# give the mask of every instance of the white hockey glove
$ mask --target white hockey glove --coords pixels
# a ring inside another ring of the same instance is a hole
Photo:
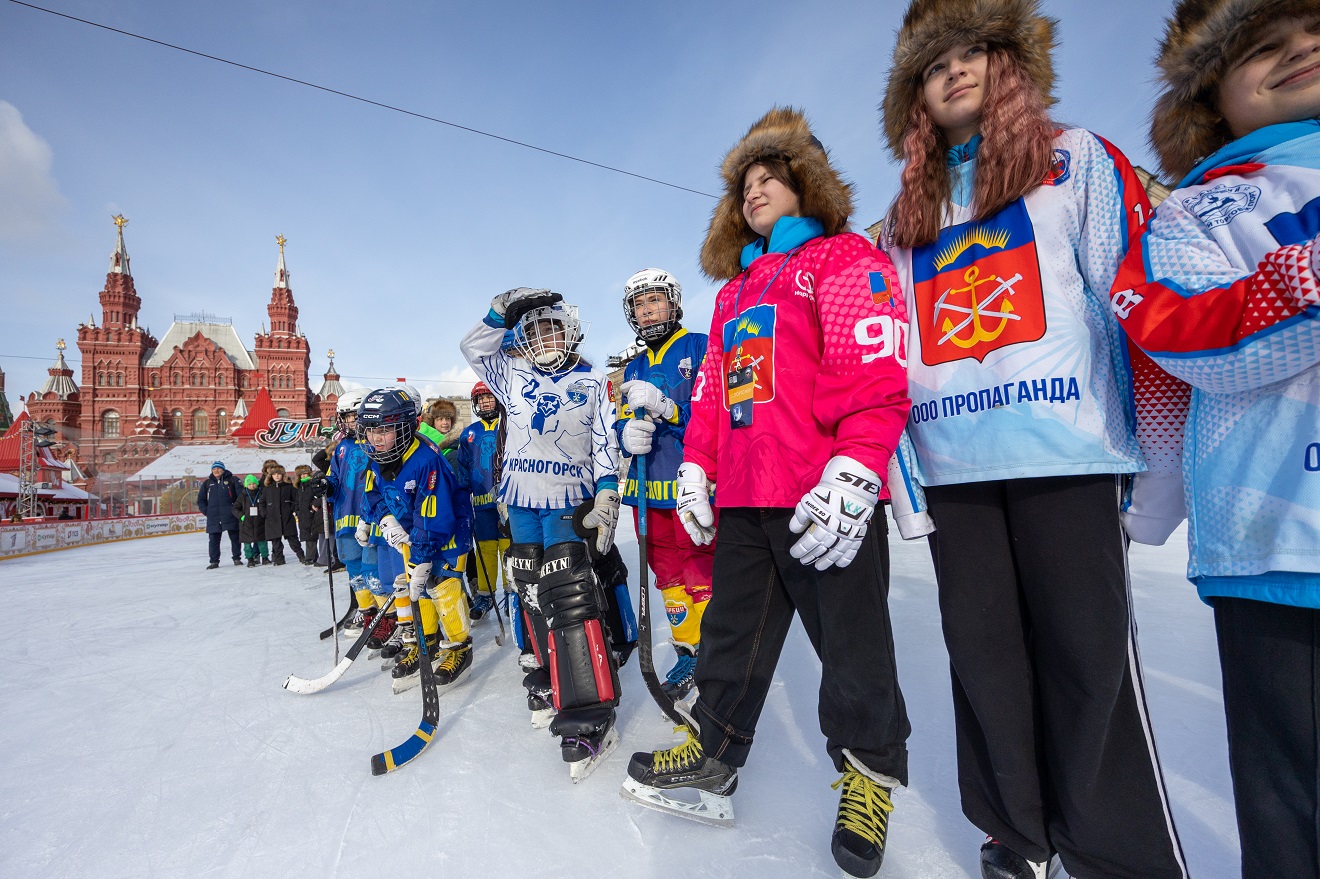
[[[357,543],[362,547],[368,547],[372,531],[372,524],[364,518],[361,518],[356,528],[354,536]]]
[[[412,567],[410,573],[408,591],[409,596],[414,602],[427,595],[427,590],[432,567],[432,562],[425,562]]]
[[[620,497],[617,491],[610,489],[603,489],[596,494],[592,509],[582,520],[585,527],[596,529],[596,550],[602,554],[607,553],[613,544],[615,532],[620,511]]]
[[[634,417],[624,424],[621,434],[621,444],[627,453],[634,456],[648,454],[652,451],[654,434],[657,426],[647,419]]]
[[[381,518],[380,525],[382,535],[391,548],[398,550],[400,546],[410,544],[409,534],[401,525],[395,517],[388,514]]]
[[[709,481],[703,469],[695,463],[685,462],[679,467],[676,484],[676,510],[685,530],[694,544],[699,546],[711,544],[715,537],[714,515],[709,496]]]
[[[790,548],[790,554],[804,565],[812,565],[821,572],[833,565],[845,568],[856,556],[879,498],[881,480],[878,474],[851,458],[844,456],[835,456],[828,462],[818,485],[806,494],[798,504],[790,521],[790,530],[804,535]]]
[[[634,411],[643,410],[649,415],[653,415],[668,421],[672,421],[677,411],[677,404],[665,395],[654,384],[644,380],[630,380],[619,386],[626,405]]]

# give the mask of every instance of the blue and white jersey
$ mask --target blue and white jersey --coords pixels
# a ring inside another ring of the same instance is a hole
[[[332,504],[335,518],[334,526],[336,535],[353,535],[364,512],[363,487],[364,478],[369,462],[366,452],[354,438],[346,437],[338,443],[331,456],[330,468],[327,479],[331,486],[329,497]]]
[[[676,411],[672,420],[658,422],[653,438],[653,449],[647,456],[647,501],[649,506],[671,509],[676,507],[675,486],[678,467],[683,463],[683,438],[691,413],[691,399],[694,382],[699,374],[707,351],[708,335],[679,329],[657,350],[646,349],[625,367],[624,381],[645,380],[651,383],[676,404]],[[622,495],[624,503],[636,506],[638,497],[637,460],[633,458]],[[622,427],[633,413],[626,406],[615,426],[621,437]]]
[[[494,459],[496,451],[500,419],[498,416],[488,421],[479,417],[461,432],[452,463],[461,485],[470,489],[472,505],[477,510],[494,508],[496,504],[494,489]]]
[[[1320,328],[1320,245],[1320,121],[1267,126],[1229,145],[1201,165],[1163,203],[1114,284],[1112,306],[1128,333],[1165,369],[1193,385],[1183,461],[1184,487],[1189,520],[1189,575],[1202,597],[1229,596],[1307,607],[1320,607]]]
[[[498,498],[508,505],[533,509],[559,509],[574,507],[603,488],[616,488],[619,453],[618,440],[612,428],[617,414],[606,376],[583,361],[565,371],[552,375],[543,374],[524,359],[501,350],[505,332],[490,315],[466,334],[460,345],[466,359],[503,405],[508,423]]]

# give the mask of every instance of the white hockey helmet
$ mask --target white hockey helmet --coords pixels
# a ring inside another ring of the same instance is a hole
[[[516,346],[522,350],[538,371],[548,374],[553,374],[567,365],[576,354],[586,334],[586,328],[579,319],[577,306],[558,302],[552,305],[532,309],[522,316],[513,331]]]
[[[402,384],[399,388],[409,396],[413,403],[415,411],[419,419],[424,409],[424,404],[421,396],[418,390],[412,384]]]
[[[648,268],[636,273],[625,283],[623,303],[627,321],[641,341],[650,342],[665,338],[676,330],[682,317],[681,295],[682,286],[669,272],[656,268]],[[636,305],[639,297],[654,290],[665,294],[669,303],[669,314],[666,320],[644,326],[639,325],[636,315]]]
[[[346,427],[343,420],[350,414],[356,416],[362,402],[370,392],[369,389],[358,388],[347,390],[338,397],[336,404],[337,423],[342,427]]]

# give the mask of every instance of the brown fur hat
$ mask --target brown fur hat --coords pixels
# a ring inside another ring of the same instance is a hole
[[[903,140],[914,104],[919,100],[923,73],[934,59],[954,46],[984,42],[989,46],[1004,49],[1018,59],[1049,105],[1054,103],[1053,89],[1055,80],[1052,57],[1056,44],[1056,20],[1040,13],[1038,0],[912,0],[897,36],[884,99],[881,109],[885,135],[892,154],[899,160],[904,159]]]
[[[453,402],[444,398],[438,398],[429,402],[422,413],[422,422],[433,426],[435,420],[440,417],[447,416],[454,421],[457,422],[457,408]]]
[[[1234,139],[1217,106],[1217,86],[1228,69],[1251,47],[1265,26],[1284,17],[1314,15],[1320,12],[1318,0],[1181,0],[1169,21],[1157,62],[1164,88],[1152,113],[1150,140],[1165,172],[1177,182],[1187,175],[1199,162]]]
[[[828,237],[846,231],[853,208],[853,189],[831,165],[826,150],[814,136],[802,111],[789,107],[775,107],[754,124],[726,156],[720,168],[726,191],[713,211],[708,232],[700,254],[701,269],[709,278],[721,281],[737,276],[742,270],[740,259],[742,248],[761,237],[747,225],[742,213],[744,178],[749,167],[767,158],[785,161],[795,181],[780,181],[793,187],[799,199],[802,215],[814,218],[822,224]]]

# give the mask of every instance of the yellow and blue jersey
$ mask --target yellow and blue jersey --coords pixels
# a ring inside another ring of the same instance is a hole
[[[378,463],[370,460],[364,482],[365,516],[378,523],[384,515],[393,515],[409,534],[412,561],[416,563],[431,562],[453,563],[467,554],[471,544],[471,518],[467,508],[457,500],[460,490],[452,469],[431,444],[414,439],[393,478],[385,478]]]

